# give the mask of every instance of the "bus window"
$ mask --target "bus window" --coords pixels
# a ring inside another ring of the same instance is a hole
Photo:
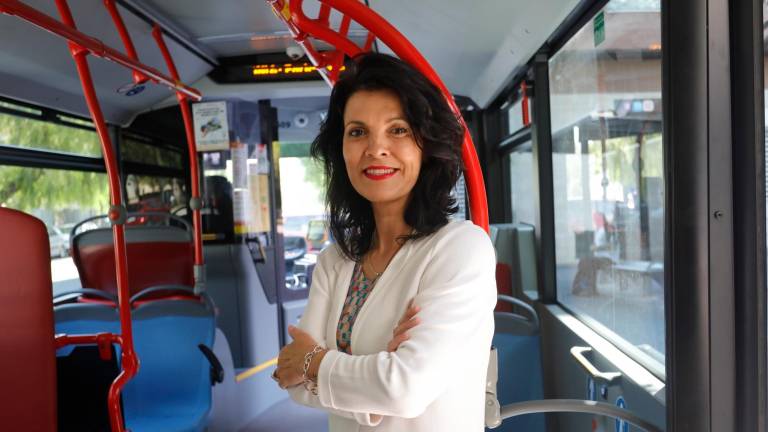
[[[127,207],[129,212],[168,212],[179,207],[183,207],[188,199],[186,196],[186,188],[182,179],[165,177],[147,176],[140,176],[132,174],[127,174],[125,183]],[[176,185],[174,193],[174,184]]]
[[[175,151],[139,141],[137,139],[127,138],[121,143],[120,149],[122,158],[126,161],[161,167],[181,169],[183,165],[182,155],[179,151]]]
[[[661,82],[661,21],[658,1],[612,0],[551,58],[549,66],[553,158],[557,297],[559,302],[658,375],[663,375],[665,346],[664,299],[664,197]]]
[[[75,224],[89,217],[107,213],[109,205],[108,184],[105,173],[7,166],[0,166],[0,206],[16,209],[35,216],[43,221],[48,228],[49,240],[51,251],[51,266],[54,294],[68,290],[81,288],[78,272],[70,256],[70,232]]]
[[[517,148],[510,153],[507,158],[507,162],[510,168],[511,178],[511,199],[512,223],[523,223],[536,226],[535,194],[533,193],[534,189],[534,160],[529,142]]]
[[[54,123],[0,112],[0,145],[68,153],[92,157],[101,157],[101,147],[96,132],[83,129],[83,124],[78,123],[79,127],[68,127]],[[0,108],[17,112],[28,115],[35,114],[32,109],[0,100]],[[42,112],[37,110],[38,115],[42,116]]]
[[[280,157],[280,183],[285,234],[287,235],[304,237],[309,231],[311,222],[316,220],[321,221],[325,218],[325,206],[324,202],[325,178],[321,164],[307,156],[300,157]],[[293,145],[287,146],[281,143],[281,149],[289,148]]]

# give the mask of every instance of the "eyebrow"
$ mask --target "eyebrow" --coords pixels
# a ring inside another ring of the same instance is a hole
[[[367,125],[363,122],[358,120],[351,120],[344,124],[345,128],[351,124],[355,124],[364,126]],[[394,117],[389,119],[385,122],[389,123],[395,121],[403,121],[407,123],[406,119],[402,117]]]

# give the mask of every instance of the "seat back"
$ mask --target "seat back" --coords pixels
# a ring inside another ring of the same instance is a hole
[[[129,272],[130,295],[134,295],[146,288],[161,285],[179,285],[194,286],[193,267],[193,246],[191,234],[183,229],[173,226],[126,226],[126,242]],[[80,276],[82,286],[117,294],[113,239],[111,229],[96,229],[76,234],[72,240],[72,255]]]
[[[536,291],[538,286],[537,277],[537,264],[534,227],[527,224],[519,223],[517,224],[495,224],[491,226],[491,238],[497,254],[497,268],[496,272],[498,294],[521,297],[524,291]],[[513,312],[513,307],[508,304],[499,302],[496,311]]]
[[[202,344],[212,349],[214,343],[215,321],[213,306],[209,302],[194,300],[156,300],[137,307],[132,313],[135,349],[141,362],[139,372],[126,386],[123,392],[126,428],[135,431],[194,431],[203,430],[211,405],[212,385],[210,371],[211,365],[197,346]]]
[[[0,248],[0,324],[0,368],[3,372],[0,387],[0,400],[3,404],[0,414],[0,424],[4,430],[56,431],[56,378],[52,304],[52,288],[50,268],[50,249],[46,226],[39,220],[22,212],[0,207],[0,236],[7,247]]]
[[[495,312],[495,332],[492,345],[497,349],[498,367],[497,396],[501,407],[511,403],[543,399],[543,381],[541,357],[539,321],[535,311],[529,306],[522,304],[520,300],[508,298],[499,302],[514,302],[522,313]],[[543,413],[506,419],[495,431],[512,432],[520,431],[535,432],[545,432],[545,421]]]

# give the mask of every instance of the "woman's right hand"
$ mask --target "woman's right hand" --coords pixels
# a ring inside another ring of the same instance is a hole
[[[387,343],[387,352],[395,352],[399,346],[410,338],[408,331],[420,323],[420,319],[415,316],[420,310],[420,308],[413,304],[413,300],[411,300],[408,307],[404,313],[397,326],[393,331],[393,338]]]

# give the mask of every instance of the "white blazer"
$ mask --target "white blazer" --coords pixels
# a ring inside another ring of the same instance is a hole
[[[381,432],[479,432],[484,430],[484,411],[486,376],[494,327],[493,310],[496,304],[495,253],[488,235],[469,221],[449,223],[431,236],[407,242],[393,258],[358,314],[351,333],[351,355],[337,351],[336,330],[355,264],[342,256],[335,245],[320,253],[314,274],[307,307],[299,323],[319,344],[330,349],[321,362],[318,375],[318,395],[314,396],[299,385],[287,390],[295,402],[329,411],[330,432],[376,431]],[[410,338],[393,353],[386,352],[386,344],[392,339],[392,332],[412,297],[421,310],[418,314],[421,323],[409,331]]]

